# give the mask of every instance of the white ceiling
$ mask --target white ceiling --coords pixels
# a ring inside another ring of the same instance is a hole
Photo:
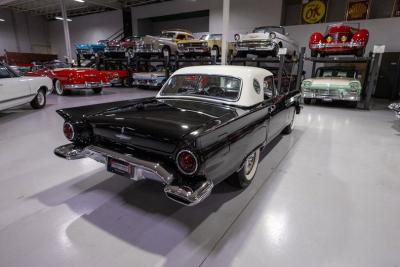
[[[89,14],[120,9],[124,7],[131,7],[150,4],[167,1],[170,0],[86,0],[82,3],[74,0],[64,0],[69,17],[79,16]],[[34,15],[43,15],[50,19],[61,14],[60,0],[0,0],[0,8],[9,8],[18,12],[28,12]]]

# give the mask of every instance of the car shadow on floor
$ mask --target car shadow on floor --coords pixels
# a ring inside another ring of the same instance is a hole
[[[32,196],[49,207],[65,205],[81,216],[70,224],[66,230],[68,237],[76,243],[85,243],[80,234],[84,229],[82,219],[113,236],[143,250],[159,255],[171,257],[182,243],[190,242],[184,246],[195,246],[199,253],[206,255],[211,248],[204,245],[216,243],[229,226],[245,207],[270,174],[264,172],[258,175],[260,179],[245,190],[238,189],[225,182],[218,184],[214,189],[211,195],[203,202],[194,207],[185,207],[168,199],[164,194],[162,184],[149,180],[134,182],[116,175],[104,178],[104,172],[102,168],[100,172],[91,173],[88,177],[81,176]],[[265,158],[280,142],[283,137],[279,136],[274,140],[263,150],[261,159]],[[276,159],[279,163],[291,148],[288,141],[284,148],[282,159]],[[96,236],[85,233],[85,238],[97,240]],[[217,211],[227,202],[228,207],[224,207],[222,213]],[[301,137],[301,133],[297,133],[296,139]],[[229,201],[235,199],[233,204]]]
[[[4,123],[21,118],[21,117],[31,115],[37,112],[39,112],[54,105],[55,104],[46,104],[45,108],[39,109],[33,109],[29,104],[25,104],[25,105],[13,108],[0,111],[0,124]]]
[[[106,90],[108,89],[103,89],[101,93],[97,94],[96,94],[89,90],[79,90],[71,92],[61,96],[62,97],[83,97],[81,96],[92,97],[99,96],[112,95],[116,94],[116,92],[108,91]]]
[[[389,122],[392,123],[392,129],[396,130],[398,133],[396,135],[400,136],[400,119],[395,119],[397,120],[391,121]]]

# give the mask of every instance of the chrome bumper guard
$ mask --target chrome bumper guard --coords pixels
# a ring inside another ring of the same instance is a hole
[[[172,185],[172,183],[175,179],[174,175],[163,167],[158,163],[136,158],[128,154],[123,154],[104,148],[92,145],[82,148],[77,147],[73,144],[66,144],[55,149],[54,152],[57,156],[70,160],[86,158],[90,158],[100,163],[107,164],[107,159],[111,158],[123,161],[133,166],[135,171],[133,177],[130,178],[136,181],[146,179],[156,180],[165,184],[164,192],[168,198],[186,206],[192,206],[199,203],[209,196],[214,186],[212,182],[208,180],[202,181],[195,185]]]
[[[342,95],[338,94],[332,95],[327,95],[315,93],[311,93],[305,92],[303,94],[303,98],[319,99],[326,100],[332,100],[351,101],[360,101],[360,96],[358,95]]]
[[[64,85],[64,88],[67,89],[88,89],[99,88],[111,86],[111,83],[85,83],[83,84],[78,84]]]

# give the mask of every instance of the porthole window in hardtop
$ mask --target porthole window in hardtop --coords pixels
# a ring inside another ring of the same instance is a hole
[[[176,75],[172,77],[164,87],[161,93],[162,96],[197,96],[217,98],[224,99],[231,101],[237,100],[240,96],[241,84],[241,79],[233,77],[217,75],[211,75],[195,74],[193,75],[189,74],[184,75]]]
[[[258,95],[260,93],[261,89],[259,82],[258,83],[257,79],[254,79],[253,81],[253,85],[254,89]]]

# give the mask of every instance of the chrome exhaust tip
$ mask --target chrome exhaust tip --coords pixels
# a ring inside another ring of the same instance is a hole
[[[199,203],[209,196],[214,186],[212,182],[208,180],[206,180],[194,186],[184,185],[179,186],[175,185],[168,185],[163,189],[167,197],[172,200],[186,206],[193,206]]]

